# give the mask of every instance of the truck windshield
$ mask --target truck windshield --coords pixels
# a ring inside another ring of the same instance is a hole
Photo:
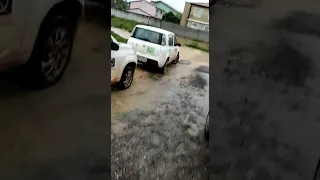
[[[160,33],[145,29],[136,27],[134,32],[132,36],[134,38],[149,42],[161,45],[162,40],[162,36],[164,36]]]

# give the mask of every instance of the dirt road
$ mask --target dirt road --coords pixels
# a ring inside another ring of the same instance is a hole
[[[163,76],[155,73],[148,69],[141,68],[137,69],[132,86],[123,92],[113,88],[111,93],[112,103],[112,178],[117,179],[204,179],[208,176],[206,168],[208,162],[207,149],[207,143],[203,136],[203,131],[206,115],[209,109],[209,68],[208,70],[209,57],[208,53],[185,47],[181,47],[180,56],[180,62],[176,65],[169,65],[167,74]],[[112,28],[113,31],[125,37],[128,33],[122,30]]]

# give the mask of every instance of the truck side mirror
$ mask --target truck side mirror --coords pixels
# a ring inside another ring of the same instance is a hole
[[[118,49],[119,51],[119,45],[116,43],[112,41],[111,44],[111,50],[117,51]]]

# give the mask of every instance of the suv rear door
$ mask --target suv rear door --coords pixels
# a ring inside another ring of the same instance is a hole
[[[25,7],[24,3],[28,1],[25,0],[0,0],[0,70],[2,65],[7,64],[18,60],[24,54],[20,50],[22,38],[22,33],[25,28],[24,26],[25,16]]]

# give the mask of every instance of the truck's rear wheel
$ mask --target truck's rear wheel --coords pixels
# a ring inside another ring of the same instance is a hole
[[[179,53],[178,53],[175,60],[171,63],[173,64],[177,64],[179,61]]]
[[[165,63],[163,67],[161,68],[159,68],[159,73],[161,74],[165,74],[167,70],[167,66],[169,61],[169,58],[168,58]]]
[[[40,30],[30,59],[26,65],[24,69],[24,84],[29,87],[38,88],[45,88],[50,86],[58,82],[61,78],[65,71],[67,67],[69,62],[72,49],[75,27],[67,16],[56,16],[45,21]]]

